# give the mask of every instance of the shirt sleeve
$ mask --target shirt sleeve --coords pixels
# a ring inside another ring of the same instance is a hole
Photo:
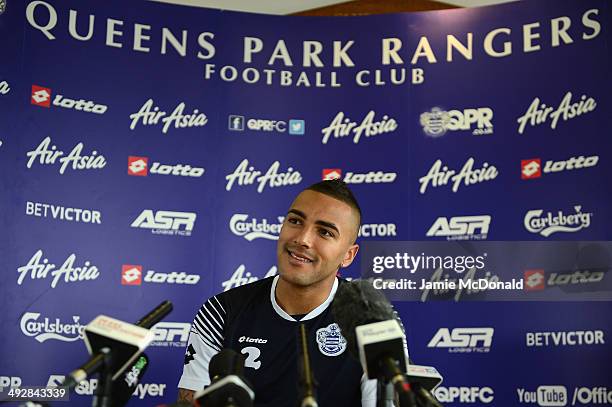
[[[224,338],[224,328],[227,315],[225,308],[217,296],[214,296],[204,303],[196,315],[191,328],[185,355],[183,373],[179,382],[178,387],[190,390],[197,391],[202,389],[210,383],[210,379],[208,370],[210,359],[223,348]]]

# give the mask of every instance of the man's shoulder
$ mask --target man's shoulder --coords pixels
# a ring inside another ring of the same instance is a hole
[[[220,293],[215,296],[220,302],[242,302],[247,301],[252,298],[269,297],[271,289],[275,276],[272,276],[242,285]]]

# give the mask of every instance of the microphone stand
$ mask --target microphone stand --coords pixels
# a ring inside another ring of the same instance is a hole
[[[111,367],[112,357],[111,348],[105,347],[99,350],[103,357],[102,365],[95,394],[92,399],[92,407],[111,407],[112,403],[112,374]]]

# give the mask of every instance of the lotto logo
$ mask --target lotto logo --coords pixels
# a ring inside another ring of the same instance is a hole
[[[121,285],[141,285],[142,281],[142,265],[122,265],[122,272]]]
[[[525,281],[524,287],[525,291],[537,291],[545,289],[545,275],[544,270],[538,269],[536,270],[526,270],[524,273],[524,283]]]
[[[244,131],[244,124],[245,120],[244,116],[236,115],[230,115],[228,121],[228,129],[232,131]]]
[[[536,159],[521,160],[521,179],[528,179],[537,178],[541,177],[541,160],[538,158],[534,158]]]
[[[303,120],[291,119],[289,122],[289,134],[296,135],[304,135],[305,133],[305,121]]]
[[[342,170],[337,168],[333,168],[335,169],[323,169],[322,174],[322,180],[326,180],[341,179],[342,175]]]
[[[148,176],[148,158],[146,157],[128,156],[128,175],[137,176]]]
[[[49,108],[51,103],[51,97],[52,93],[51,89],[35,85],[32,85],[31,100],[31,104],[44,107]]]

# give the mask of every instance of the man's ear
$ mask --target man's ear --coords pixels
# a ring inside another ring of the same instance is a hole
[[[342,269],[343,268],[348,267],[353,261],[359,249],[359,245],[358,244],[354,244],[349,247],[341,264]]]

